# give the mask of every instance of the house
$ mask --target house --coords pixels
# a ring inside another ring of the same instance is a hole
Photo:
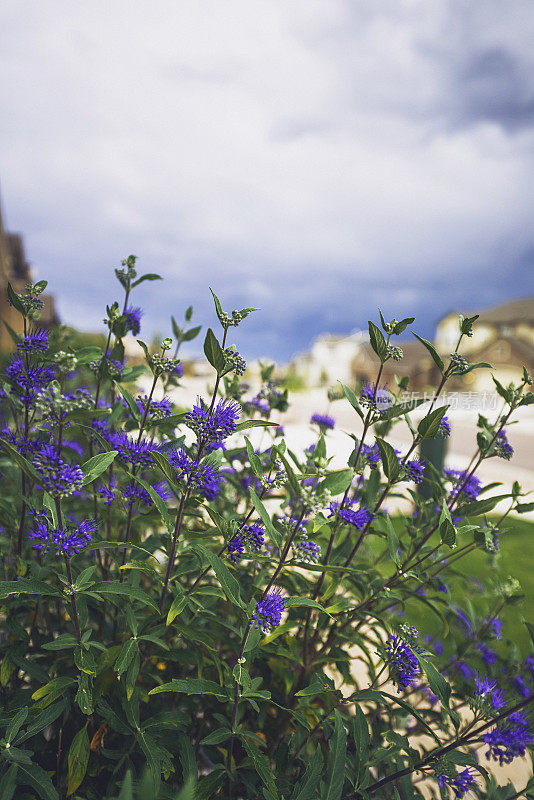
[[[290,367],[291,372],[303,380],[305,384],[311,386],[328,385],[334,385],[339,381],[349,384],[353,382],[353,363],[361,349],[368,341],[368,333],[356,329],[349,335],[335,335],[327,334],[319,336],[314,340],[310,351],[299,355],[291,362]]]
[[[19,334],[22,330],[22,323],[20,314],[9,304],[7,293],[7,286],[9,282],[16,291],[22,291],[26,284],[33,281],[30,267],[25,258],[22,237],[18,234],[10,233],[5,231],[0,207],[0,322],[4,322]],[[53,297],[49,294],[43,294],[40,296],[44,304],[40,318],[37,324],[42,327],[49,327],[59,322],[55,310]],[[12,349],[14,344],[5,324],[0,324],[0,351]]]
[[[435,338],[436,349],[445,359],[455,347],[458,339],[458,317],[460,312],[466,317],[480,314],[474,325],[473,336],[462,340],[461,351],[470,363],[477,362],[486,362],[492,364],[493,370],[482,369],[471,372],[460,378],[452,379],[450,386],[480,392],[494,389],[491,372],[504,386],[511,382],[517,383],[521,381],[524,365],[530,374],[534,374],[534,298],[524,298],[505,302],[497,306],[484,310],[453,312],[447,314],[438,322]]]

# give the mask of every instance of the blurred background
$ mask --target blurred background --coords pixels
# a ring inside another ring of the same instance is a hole
[[[137,255],[140,272],[158,272],[165,281],[142,284],[143,338],[169,333],[168,319],[193,303],[197,323],[215,324],[209,284],[228,308],[261,307],[239,331],[237,345],[247,358],[267,357],[287,364],[300,354],[294,372],[317,383],[321,378],[325,350],[362,328],[380,305],[386,317],[416,316],[416,330],[432,340],[449,312],[485,312],[503,363],[532,359],[534,314],[534,233],[532,223],[534,143],[534,6],[524,0],[372,0],[293,0],[202,0],[198,2],[94,2],[4,0],[0,9],[0,188],[5,232],[20,232],[24,241],[2,236],[2,280],[29,262],[36,276],[50,280],[50,316],[88,331],[100,330],[105,303],[119,294],[112,270],[129,252]],[[356,352],[349,346],[327,354],[346,371]],[[317,336],[323,351],[311,366],[304,363]],[[190,345],[190,355],[201,350],[198,339]]]

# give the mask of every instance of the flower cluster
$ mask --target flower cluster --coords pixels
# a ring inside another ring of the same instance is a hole
[[[493,730],[483,736],[483,740],[490,747],[486,752],[486,758],[498,761],[500,765],[511,763],[514,758],[524,756],[528,745],[532,744],[534,740],[533,735],[528,726],[528,721],[521,712],[516,711],[497,724]]]
[[[420,669],[418,660],[415,654],[419,648],[415,646],[411,647],[396,634],[390,634],[386,642],[385,647],[386,658],[388,663],[390,677],[392,681],[397,687],[398,692],[411,686],[415,685],[420,673]]]
[[[23,338],[22,342],[17,342],[17,348],[20,352],[29,354],[32,353],[39,353],[46,352],[49,347],[49,339],[46,329],[39,328],[34,331]]]
[[[211,413],[204,402],[199,397],[197,403],[193,406],[193,410],[185,416],[184,423],[196,434],[198,442],[205,446],[209,443],[222,441],[235,432],[240,415],[240,406],[236,401],[221,399]]]
[[[335,420],[331,416],[324,414],[320,414],[316,413],[311,416],[310,423],[315,424],[319,427],[321,431],[332,430],[335,426]]]
[[[448,768],[446,772],[441,772],[437,777],[438,786],[442,789],[450,788],[453,790],[455,798],[461,799],[471,789],[476,786],[475,774],[472,772],[471,768],[467,767],[457,774],[451,763],[450,770]]]
[[[208,500],[213,500],[217,495],[220,489],[221,482],[221,478],[213,464],[209,460],[200,462],[194,459],[181,447],[170,447],[164,451],[170,462],[177,472],[177,480],[184,479],[187,483],[190,490],[201,494]]]
[[[70,465],[62,459],[52,445],[45,445],[34,457],[33,464],[43,487],[52,497],[61,499],[69,496],[83,487],[83,473],[80,465]]]
[[[255,612],[252,616],[251,623],[255,628],[267,633],[280,625],[281,619],[285,606],[285,593],[279,588],[273,588],[257,604]]]
[[[85,548],[92,539],[92,535],[96,530],[96,522],[92,520],[83,521],[75,528],[55,528],[47,518],[40,516],[36,516],[32,530],[28,534],[28,538],[35,543],[31,546],[43,554],[53,551],[59,556],[71,557]]]

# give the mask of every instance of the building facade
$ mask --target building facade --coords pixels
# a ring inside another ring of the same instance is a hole
[[[22,237],[18,234],[10,233],[5,230],[0,206],[0,351],[14,349],[14,344],[6,324],[18,333],[22,332],[21,316],[9,303],[7,293],[8,282],[17,291],[21,292],[26,284],[33,281],[31,269],[25,257]],[[48,294],[41,294],[44,304],[38,324],[42,327],[49,327],[59,322],[55,311],[53,297]]]

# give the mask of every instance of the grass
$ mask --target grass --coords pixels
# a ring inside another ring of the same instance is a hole
[[[534,522],[515,517],[509,518],[502,526],[500,538],[500,552],[494,557],[477,549],[454,564],[454,569],[459,575],[446,580],[449,590],[449,595],[455,605],[464,610],[469,601],[482,613],[488,608],[487,601],[473,579],[480,581],[488,590],[492,586],[510,577],[516,578],[521,585],[523,599],[520,604],[507,606],[500,615],[503,625],[503,640],[495,645],[495,649],[506,648],[512,643],[518,647],[523,656],[532,651],[532,641],[522,619],[534,623]],[[438,617],[420,602],[410,602],[406,607],[406,622],[415,625],[423,635],[428,633],[437,638],[443,639],[443,626]],[[370,548],[378,552],[383,548],[382,540],[375,539]],[[398,519],[398,528],[403,522]],[[441,576],[448,575],[445,569]]]

